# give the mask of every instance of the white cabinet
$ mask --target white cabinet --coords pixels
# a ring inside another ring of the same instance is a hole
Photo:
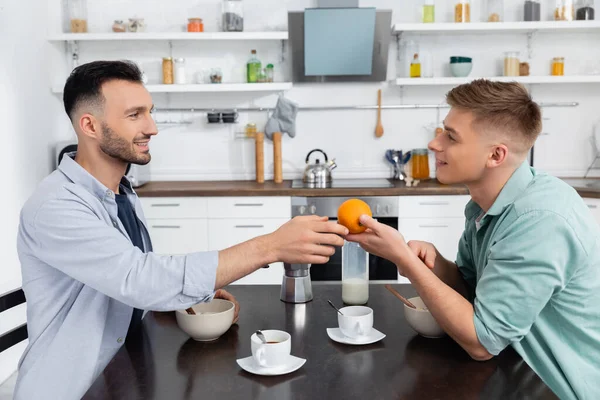
[[[399,212],[398,229],[407,242],[411,240],[419,240],[433,243],[441,254],[450,261],[455,261],[458,250],[458,244],[465,225],[464,209],[471,196],[405,196],[399,198]],[[399,276],[399,283],[410,283],[406,278]]]
[[[583,198],[584,201],[594,216],[594,217],[599,224],[600,222],[600,199],[592,198]]]
[[[208,250],[208,226],[206,219],[189,219],[181,218],[179,219],[147,219],[148,230],[153,244],[154,253],[163,254],[177,255]]]

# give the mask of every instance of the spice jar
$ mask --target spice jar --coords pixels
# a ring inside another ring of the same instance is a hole
[[[539,0],[525,0],[524,5],[524,21],[541,21],[541,5]]]
[[[486,0],[484,8],[483,20],[489,22],[503,22],[504,6],[504,0]]]
[[[187,31],[190,32],[203,32],[204,30],[203,20],[200,18],[188,18]]]
[[[429,164],[429,158],[427,149],[414,149],[411,156],[412,178],[415,179],[427,179],[430,177]]]
[[[458,1],[455,6],[455,22],[460,23],[470,22],[470,0],[458,0]]]
[[[575,13],[574,4],[574,0],[556,0],[556,6],[554,14],[554,19],[557,21],[573,21]]]
[[[434,23],[435,21],[435,5],[434,0],[423,0],[422,11],[422,22],[425,23]]]
[[[519,76],[520,71],[519,52],[505,52],[504,65],[504,76]]]
[[[86,0],[68,0],[68,6],[70,22],[70,31],[73,33],[88,33],[87,18],[87,7]]]
[[[254,137],[254,136],[257,132],[257,125],[254,123],[248,123],[245,127],[245,135],[248,137]]]
[[[577,3],[576,20],[594,20],[595,16],[594,4],[594,0],[579,0]]]
[[[130,32],[144,32],[145,28],[144,18],[130,18],[129,21],[128,28]]]
[[[243,5],[242,0],[223,0],[222,7],[222,30],[225,32],[239,32],[243,31]]]
[[[530,72],[529,73],[530,69],[529,63],[525,62],[523,62],[519,64],[519,75],[522,76],[529,76]]]
[[[274,69],[273,64],[268,64],[265,69],[265,78],[266,76],[265,82],[271,83],[274,82]]]
[[[112,31],[115,32],[126,32],[127,28],[125,24],[124,24],[122,20],[115,20],[112,26]]]
[[[186,84],[185,62],[185,58],[178,58],[173,61],[175,61],[174,66],[174,79],[176,84]]]
[[[222,73],[220,68],[212,68],[210,72],[210,82],[213,83],[222,83]]]
[[[554,57],[551,64],[551,75],[554,76],[563,76],[564,74],[564,57]]]
[[[164,57],[163,60],[162,64],[163,80],[163,84],[174,84],[173,61],[171,57]]]

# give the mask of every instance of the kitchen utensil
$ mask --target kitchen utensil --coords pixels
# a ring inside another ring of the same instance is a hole
[[[266,338],[260,330],[258,330],[254,333],[256,333],[257,337],[261,340],[263,344],[266,344],[267,342]]]
[[[343,313],[329,300],[327,300],[328,302],[331,306],[332,307],[341,315],[343,315]]]
[[[196,315],[187,314],[186,310],[180,309],[175,312],[177,324],[180,328],[193,339],[197,341],[210,341],[218,339],[223,334],[231,327],[234,318],[235,306],[233,302],[222,299],[214,299],[210,302],[197,304],[192,307]]]
[[[437,322],[429,310],[426,308],[424,303],[420,297],[413,297],[408,300],[418,307],[414,308],[410,307],[405,304],[404,307],[404,313],[407,323],[418,333],[422,336],[428,338],[440,338],[446,336],[445,332]]]
[[[305,162],[307,163],[303,175],[303,182],[310,184],[313,187],[323,188],[328,186],[332,182],[331,171],[337,167],[334,159],[329,161],[326,153],[320,149],[313,149],[307,154]],[[309,163],[310,157],[313,152],[319,152],[324,155],[325,163],[321,163],[319,158],[317,158],[314,164]]]
[[[294,264],[284,263],[284,275],[282,279],[280,294],[280,299],[285,302],[290,303],[305,303],[311,301],[313,298],[310,269],[311,264]]]
[[[256,183],[264,183],[264,134],[259,132],[255,134],[255,152],[256,174]]]
[[[393,288],[390,285],[386,284],[385,287],[388,290],[398,298],[405,304],[410,307],[416,309],[417,307],[407,299],[404,297]]]
[[[378,92],[378,100],[377,119],[377,123],[375,133],[376,137],[382,137],[384,133],[384,129],[382,125],[381,118],[381,89],[379,89]]]
[[[187,314],[192,315],[196,315],[195,310],[194,312],[193,308],[189,307],[191,308],[187,308],[186,310]]]
[[[273,143],[274,175],[274,183],[283,183],[282,170],[282,152],[281,148],[282,140],[282,133],[276,131],[273,135]]]

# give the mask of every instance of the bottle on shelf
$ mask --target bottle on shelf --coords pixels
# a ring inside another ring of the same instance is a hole
[[[251,56],[247,63],[247,83],[257,83],[262,72],[262,68],[261,61],[257,57],[257,53],[254,48],[251,52]]]
[[[423,0],[422,10],[422,14],[421,18],[423,23],[434,23],[435,21],[435,0]]]
[[[411,62],[410,67],[410,77],[413,78],[420,78],[421,76],[421,65],[420,61],[418,57],[418,53],[415,53]]]

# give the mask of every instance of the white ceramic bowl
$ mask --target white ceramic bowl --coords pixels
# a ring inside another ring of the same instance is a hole
[[[417,309],[404,305],[404,315],[409,325],[418,333],[422,336],[429,338],[439,338],[445,336],[445,333],[428,310],[420,297],[413,297],[408,300],[415,305]]]
[[[235,306],[233,302],[222,299],[214,299],[210,302],[197,304],[192,307],[197,315],[190,315],[184,310],[176,310],[176,319],[179,327],[193,339],[199,341],[209,341],[216,340],[230,328],[232,324],[234,316]]]
[[[450,71],[453,77],[467,77],[470,73],[472,69],[473,64],[471,63],[451,63],[450,66]]]

